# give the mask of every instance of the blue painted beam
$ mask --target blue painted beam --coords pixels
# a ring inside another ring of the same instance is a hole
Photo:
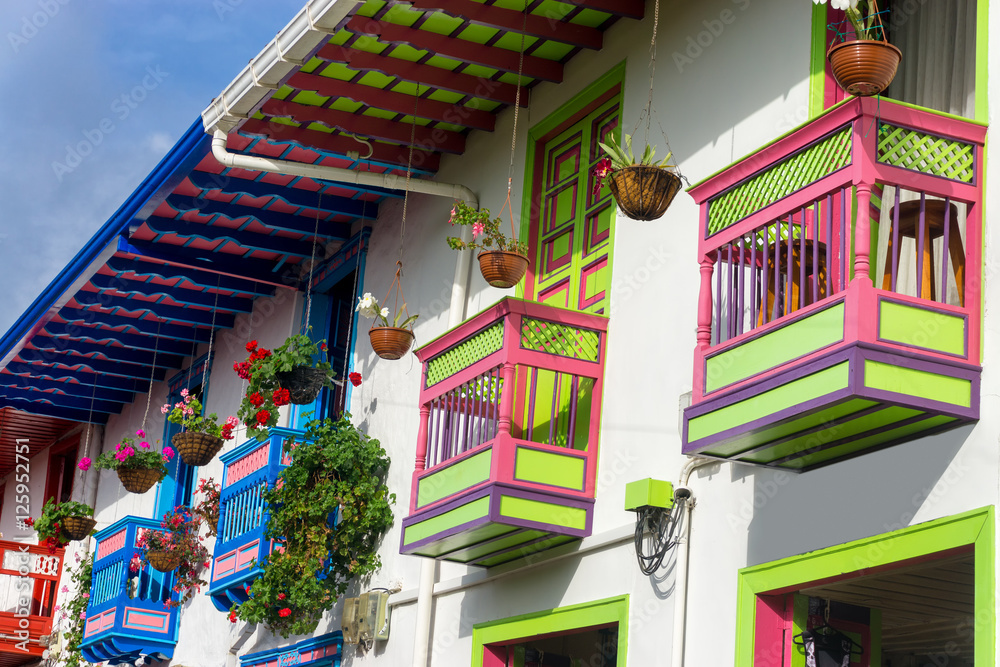
[[[104,400],[99,397],[93,400],[86,398],[60,394],[6,387],[2,387],[0,393],[8,400],[16,399],[63,408],[67,408],[89,412],[109,414],[119,414],[123,406],[122,403]]]
[[[152,277],[170,280],[179,278],[198,286],[242,293],[251,296],[271,296],[275,293],[273,286],[193,268],[164,264],[132,258],[120,257],[116,255],[108,260],[106,264],[111,270],[121,273],[130,272],[142,277]]]
[[[139,280],[125,279],[121,277],[100,274],[91,277],[90,284],[102,290],[112,290],[124,294],[136,294],[144,296],[165,296],[185,305],[193,305],[210,308],[217,308],[222,311],[247,313],[252,311],[252,300],[248,298],[234,297],[221,294],[217,296],[211,293],[150,283]]]
[[[192,345],[188,342],[162,336],[158,337],[103,329],[72,323],[47,322],[41,331],[53,336],[74,341],[84,341],[98,343],[118,342],[124,347],[136,350],[154,351],[160,354],[186,356],[192,356]]]
[[[74,370],[27,363],[19,361],[12,361],[5,368],[9,373],[35,378],[48,379],[53,381],[74,380],[85,386],[92,388],[96,381],[98,393],[104,388],[137,393],[147,393],[149,386],[149,376],[144,379],[120,377],[81,369]]]
[[[190,249],[134,239],[127,241],[119,238],[118,251],[132,255],[149,257],[215,273],[243,278],[270,285],[297,288],[301,281],[297,265],[252,258],[241,258],[213,252],[209,258],[196,254]]]
[[[64,307],[58,312],[61,318],[72,324],[78,324],[102,326],[113,328],[126,327],[132,331],[151,336],[159,336],[177,341],[205,343],[209,342],[211,331],[207,328],[196,328],[185,325],[134,318],[98,310]]]
[[[230,328],[234,325],[235,317],[231,314],[163,304],[143,301],[110,295],[105,293],[96,293],[80,291],[74,296],[74,300],[81,305],[86,306],[92,305],[108,309],[120,309],[125,312],[144,313],[149,313],[160,319],[199,325],[213,325],[217,328]]]
[[[35,403],[15,398],[6,398],[0,394],[0,407],[8,407],[36,415],[68,420],[81,423],[105,424],[108,416],[104,413],[96,412],[92,415],[87,411],[63,407],[58,407],[40,403]]]
[[[185,355],[174,355],[163,352],[157,352],[154,360],[154,353],[149,351],[118,347],[104,344],[70,340],[43,335],[35,335],[30,342],[32,347],[40,350],[66,352],[78,355],[88,355],[95,354],[105,356],[110,360],[150,367],[154,365],[160,368],[172,369],[181,367]]]
[[[246,204],[235,204],[180,195],[172,195],[167,198],[167,204],[182,213],[196,211],[203,215],[217,215],[230,220],[238,220],[244,218],[254,218],[270,229],[290,231],[311,235],[316,228],[315,216],[289,214],[257,208]],[[334,239],[345,239],[349,236],[351,225],[347,223],[326,221],[321,219],[319,223],[319,236]]]
[[[301,240],[235,229],[198,222],[189,222],[181,220],[153,216],[146,220],[146,226],[155,233],[162,235],[172,234],[189,239],[200,239],[213,243],[220,241],[234,243],[249,251],[258,251],[281,254],[298,258],[306,258],[312,256],[315,244],[309,240]],[[324,256],[324,240],[320,239],[316,245],[316,255],[320,257]],[[200,249],[196,253],[202,256],[216,251]]]
[[[197,171],[193,171],[187,176],[191,183],[202,190],[249,196],[257,198],[266,197],[275,197],[292,206],[315,209],[321,204],[326,215],[337,214],[353,217],[373,220],[377,219],[378,209],[377,203],[330,194],[324,194],[320,200],[318,192],[260,181],[236,177],[230,173],[220,174]]]
[[[151,377],[155,380],[163,380],[167,369],[146,367],[135,364],[91,358],[70,353],[26,348],[18,354],[18,359],[33,366],[51,367],[58,366],[69,369],[80,367],[87,368],[96,373],[149,381]]]
[[[125,391],[104,387],[95,388],[91,385],[86,385],[72,382],[51,380],[34,377],[30,377],[2,372],[0,376],[0,391],[4,388],[46,390],[55,390],[70,395],[84,398],[88,400],[95,395],[107,400],[125,404],[130,403],[135,399],[135,392]]]

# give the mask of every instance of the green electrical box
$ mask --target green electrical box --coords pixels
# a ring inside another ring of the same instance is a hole
[[[638,511],[648,507],[670,509],[674,504],[673,485],[668,481],[655,480],[651,478],[641,479],[626,484],[625,493],[625,511]]]

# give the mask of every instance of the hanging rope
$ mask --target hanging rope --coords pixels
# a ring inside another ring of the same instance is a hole
[[[310,260],[307,286],[305,319],[302,328],[302,334],[308,330],[311,314],[312,292],[312,283],[318,239],[318,231],[323,192],[321,187],[319,194],[314,228],[313,241]]]
[[[156,365],[156,360],[158,349],[158,343],[160,335],[160,329],[162,322],[158,320],[157,325],[157,333],[154,342],[154,352],[152,360],[152,366],[150,376],[149,387],[147,393],[147,399],[145,411],[141,427],[142,430],[145,430],[151,402],[152,390],[154,380]]]
[[[400,234],[399,257],[398,263],[401,264],[403,253],[405,226],[407,214],[408,202],[408,197],[410,189],[410,182],[412,171],[412,162],[415,140],[416,117],[418,109],[418,101],[420,97],[420,83],[416,83],[416,91],[414,99],[414,107],[411,125],[411,133],[406,176],[404,190],[404,198]]]
[[[528,4],[526,0],[524,8],[519,53],[519,59],[515,99],[515,108],[512,132],[511,151],[508,172],[507,195],[506,200],[498,214],[501,218],[504,208],[508,210],[511,232],[512,243],[516,248],[517,235],[514,223],[511,198],[513,169],[516,150],[517,130],[519,114],[525,43],[525,38],[528,9]]]
[[[381,303],[386,304],[391,294],[393,294],[393,288],[395,288],[394,305],[393,309],[390,314],[394,317],[400,311],[399,302],[402,301],[402,308],[405,313],[404,321],[409,318],[409,314],[405,298],[401,287],[402,261],[397,261],[397,268],[392,283],[391,283],[384,299]],[[373,329],[378,319],[374,317],[370,329]]]

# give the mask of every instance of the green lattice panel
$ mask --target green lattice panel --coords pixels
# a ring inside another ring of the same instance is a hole
[[[974,145],[963,142],[892,125],[881,122],[879,127],[877,157],[879,162],[965,183],[973,183],[975,178]]]
[[[522,319],[521,334],[521,348],[528,349],[594,362],[598,362],[600,338],[599,333],[594,331],[526,317]]]
[[[709,217],[708,234],[712,235],[789,195],[850,164],[852,155],[852,126],[845,127],[824,139],[790,156],[785,160],[711,200],[709,206]]]
[[[503,321],[498,321],[475,335],[429,361],[427,365],[427,388],[455,374],[503,348]]]

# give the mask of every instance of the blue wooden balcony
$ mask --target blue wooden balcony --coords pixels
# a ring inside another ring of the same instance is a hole
[[[240,660],[240,667],[340,667],[341,663],[343,639],[342,632],[337,631],[303,640],[290,646],[286,646],[244,655]]]
[[[173,573],[160,573],[147,566],[136,572],[130,571],[129,564],[136,552],[136,540],[143,530],[159,529],[160,521],[151,519],[129,516],[96,533],[97,549],[94,562],[90,598],[81,649],[85,659],[90,663],[107,662],[112,665],[134,662],[143,656],[158,660],[171,660],[177,640],[178,622],[177,608],[164,605],[169,600],[177,600],[177,594],[172,591],[174,580]]]
[[[233,603],[241,604],[249,598],[246,589],[262,572],[261,564],[273,548],[273,541],[264,537],[267,520],[267,508],[262,493],[277,481],[279,473],[288,465],[288,459],[282,456],[282,443],[289,438],[301,438],[302,431],[283,428],[272,428],[267,439],[252,439],[220,457],[225,466],[220,493],[220,515],[208,593],[219,611],[228,611]]]

